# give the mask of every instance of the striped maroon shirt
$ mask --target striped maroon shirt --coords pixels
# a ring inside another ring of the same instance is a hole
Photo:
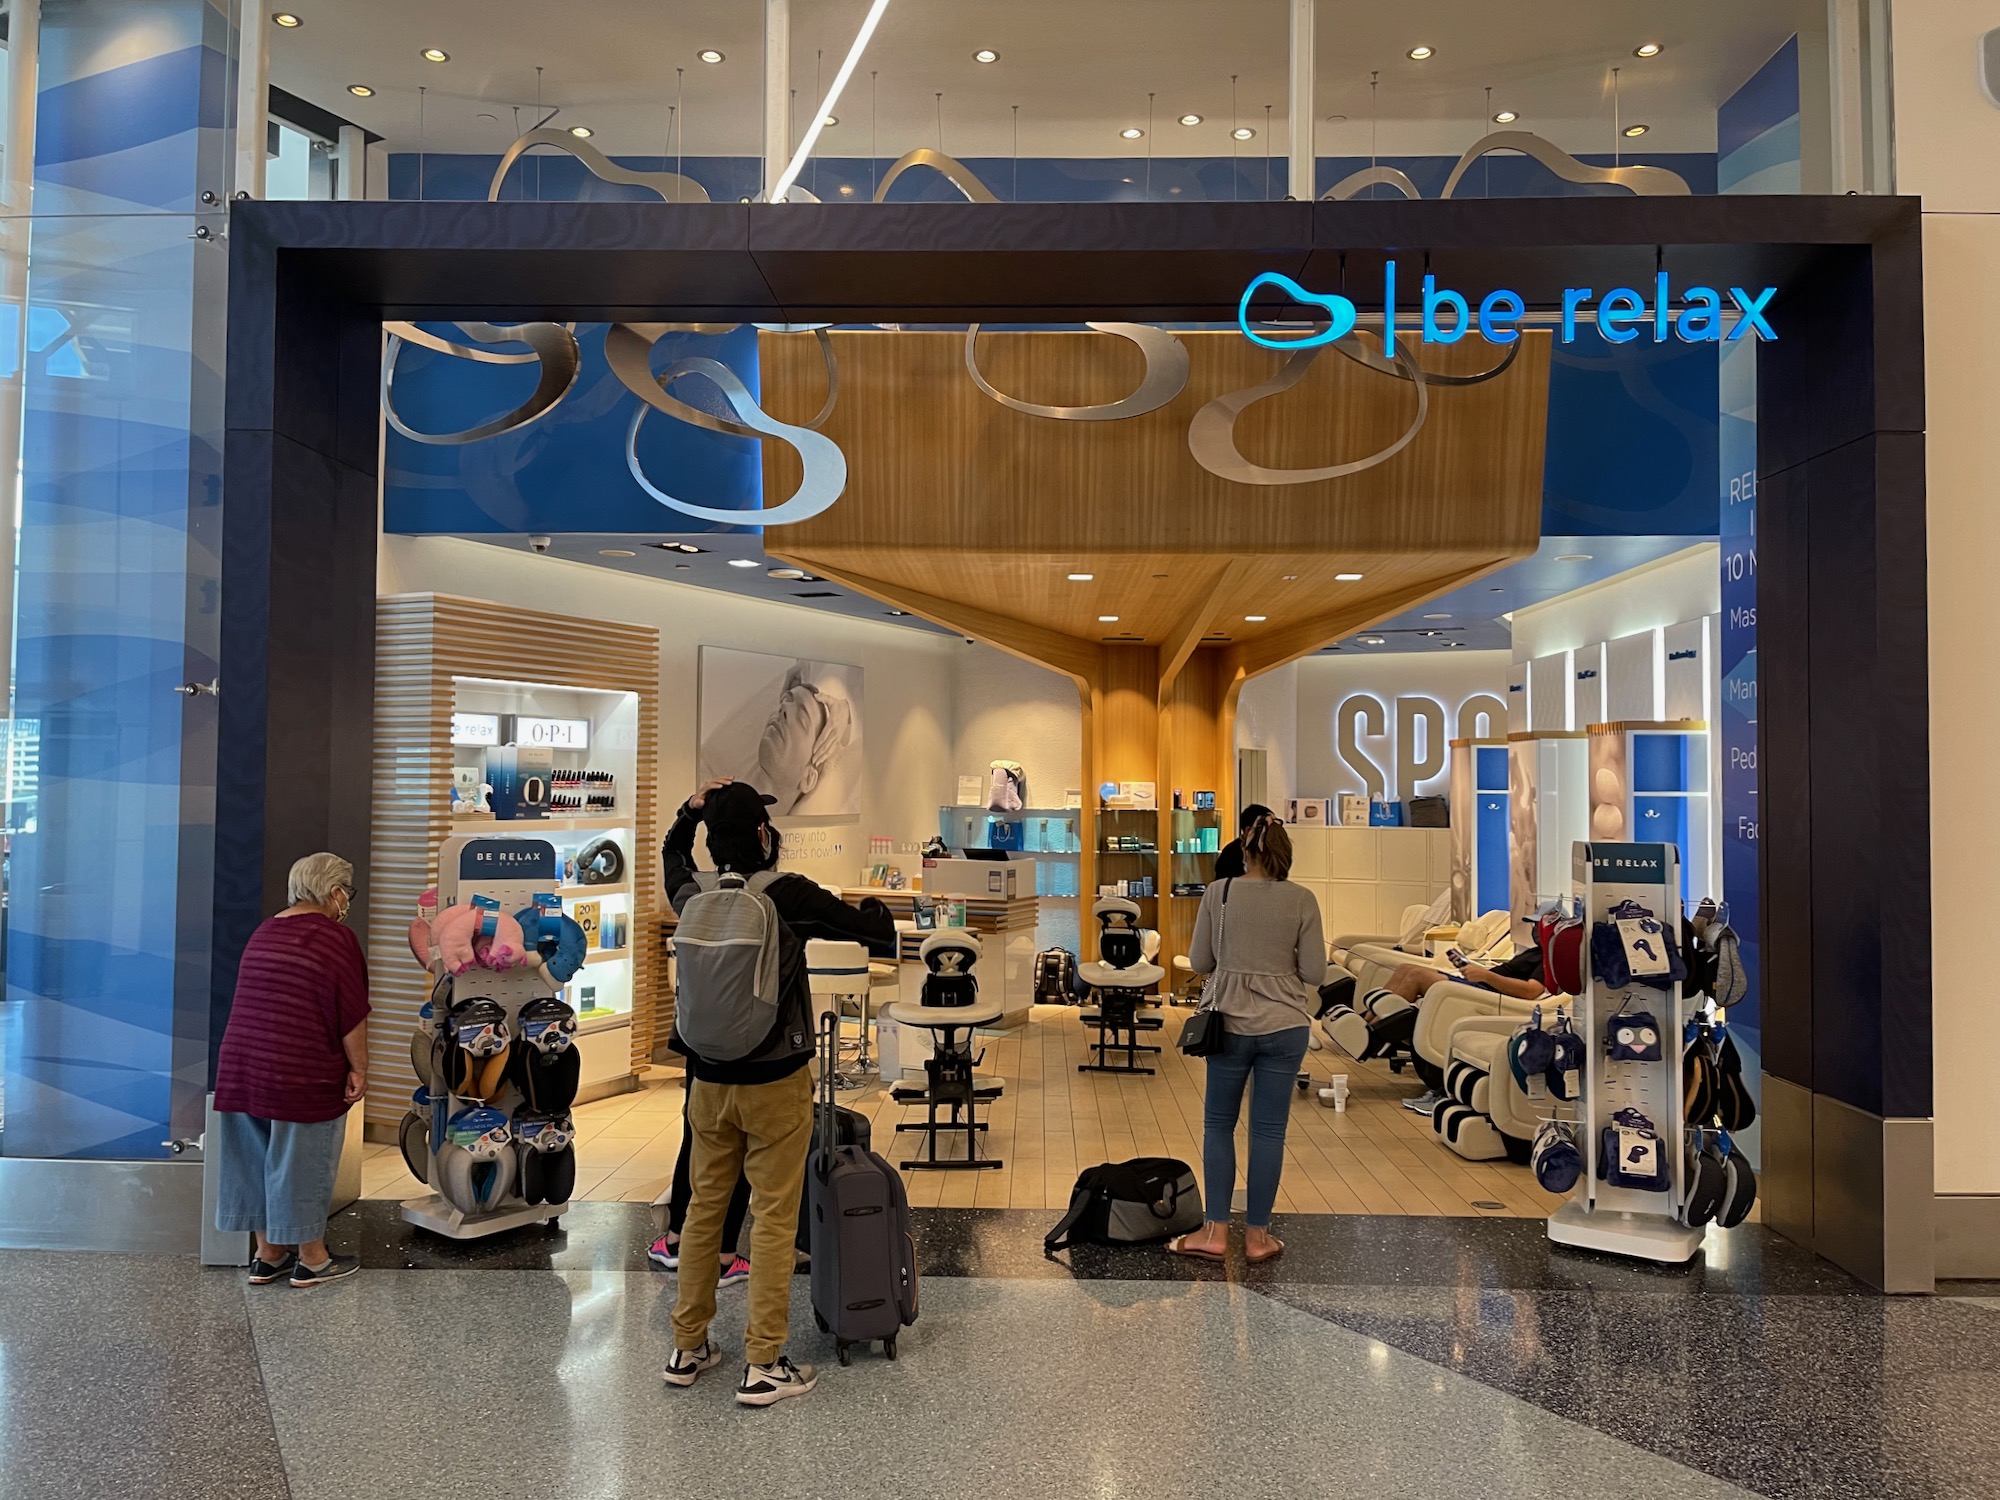
[[[312,1124],[334,1119],[345,1113],[344,1092],[348,1066],[341,1040],[370,1014],[366,968],[361,946],[352,930],[316,912],[267,919],[256,929],[242,953],[232,1007],[218,1056],[215,1108],[273,1120]]]

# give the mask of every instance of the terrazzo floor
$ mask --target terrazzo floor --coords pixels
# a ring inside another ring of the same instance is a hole
[[[715,1496],[1182,1496],[1222,1487],[1236,1493],[1704,1500],[1742,1495],[1939,1500],[1992,1496],[2000,1466],[2000,1303],[1986,1295],[1885,1299],[1756,1225],[1714,1235],[1691,1266],[1666,1269],[1562,1250],[1525,1220],[1318,1215],[1280,1217],[1287,1255],[1267,1266],[1193,1264],[1152,1248],[1041,1253],[1046,1211],[917,1209],[923,1311],[892,1363],[873,1353],[834,1368],[795,1280],[793,1354],[825,1367],[815,1393],[765,1412],[732,1404],[745,1298],[725,1290],[716,1332],[732,1360],[686,1391],[659,1382],[675,1281],[644,1263],[651,1214],[643,1204],[579,1203],[562,1223],[461,1246],[413,1230],[385,1203],[364,1203],[336,1218],[329,1239],[364,1259],[360,1276],[307,1294],[179,1260],[0,1252],[0,1496],[43,1497],[396,1497]]]

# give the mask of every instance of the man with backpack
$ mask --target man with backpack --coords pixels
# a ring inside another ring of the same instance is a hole
[[[735,1397],[744,1406],[766,1406],[812,1390],[816,1373],[785,1355],[797,1218],[813,1124],[812,1088],[807,1068],[816,1046],[804,945],[809,938],[860,941],[876,956],[894,956],[896,936],[892,917],[879,900],[853,908],[804,875],[775,873],[781,836],[768,819],[772,799],[743,782],[715,781],[702,786],[680,809],[663,845],[664,884],[681,922],[676,933],[678,984],[673,1049],[687,1057],[692,1194],[679,1250],[685,1264],[704,1268],[720,1255],[725,1215],[740,1175],[748,1180],[753,1217],[745,1373]],[[723,1357],[708,1335],[716,1306],[716,1282],[706,1275],[682,1276],[673,1316],[674,1349],[663,1375],[668,1385],[688,1386]],[[704,823],[714,873],[697,873],[693,861],[694,833]]]

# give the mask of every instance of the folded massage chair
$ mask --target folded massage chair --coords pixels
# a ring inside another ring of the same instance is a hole
[[[1079,1070],[1151,1074],[1155,1068],[1138,1063],[1139,1054],[1159,1054],[1161,1047],[1140,1042],[1140,1033],[1162,1031],[1163,1019],[1143,1011],[1167,973],[1156,961],[1160,943],[1159,933],[1141,927],[1141,909],[1135,901],[1120,897],[1099,897],[1093,904],[1092,915],[1099,925],[1099,959],[1077,965],[1078,978],[1095,997],[1096,1004],[1081,1011],[1081,1024],[1097,1033],[1093,1060],[1079,1065]],[[1124,1062],[1111,1062],[1112,1052],[1123,1052]]]

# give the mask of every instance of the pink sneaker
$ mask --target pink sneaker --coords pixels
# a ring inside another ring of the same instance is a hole
[[[718,1281],[718,1287],[726,1287],[747,1281],[750,1275],[750,1262],[738,1254],[723,1270]]]
[[[677,1271],[679,1263],[678,1242],[663,1235],[648,1248],[647,1257],[650,1263],[667,1271]]]

